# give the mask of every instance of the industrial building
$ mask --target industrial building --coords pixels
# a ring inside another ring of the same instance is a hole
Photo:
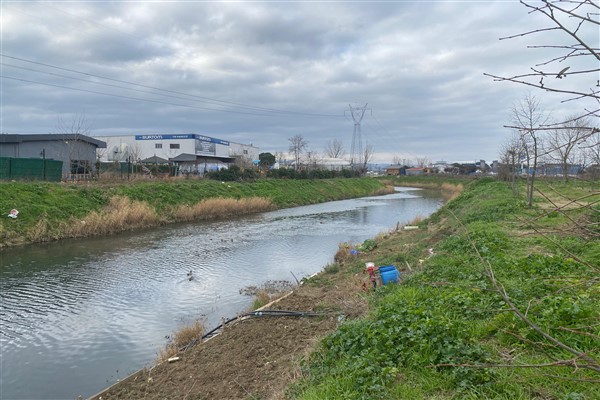
[[[205,172],[226,167],[233,163],[238,162],[251,165],[252,161],[259,159],[259,148],[253,146],[193,133],[184,134],[159,134],[104,136],[95,137],[107,143],[105,153],[99,152],[99,159],[103,162],[147,162],[161,160],[178,165],[181,172],[202,174]]]
[[[106,148],[106,144],[104,141],[95,139],[81,134],[0,134],[0,157],[20,159],[25,158],[31,158],[62,161],[62,174],[65,178],[69,175],[88,175],[93,172],[98,149],[102,150]]]

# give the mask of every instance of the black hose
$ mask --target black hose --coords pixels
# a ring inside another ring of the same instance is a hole
[[[308,312],[293,311],[285,310],[262,310],[258,311],[252,311],[227,320],[222,323],[201,337],[201,340],[211,336],[215,332],[230,323],[244,317],[251,317],[274,316],[278,316],[311,317],[320,316],[324,315],[320,313]]]
[[[296,317],[316,317],[326,315],[322,313],[281,310],[258,310],[245,313],[233,318],[228,319],[207,333],[203,335],[200,339],[196,339],[179,349],[180,351],[184,351],[198,343],[200,341],[212,337],[216,332],[224,327],[224,326],[241,318],[248,317]]]

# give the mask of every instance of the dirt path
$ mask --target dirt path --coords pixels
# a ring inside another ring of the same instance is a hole
[[[270,309],[318,312],[324,315],[317,317],[255,317],[230,324],[217,336],[179,354],[180,361],[161,364],[151,369],[144,369],[91,399],[97,400],[123,399],[283,399],[287,385],[300,375],[300,362],[316,345],[320,339],[337,327],[339,316],[353,318],[364,314],[368,308],[361,290],[362,276],[355,276],[341,271],[336,273],[322,273],[314,279],[315,284],[307,283],[296,288],[292,294],[269,306]]]

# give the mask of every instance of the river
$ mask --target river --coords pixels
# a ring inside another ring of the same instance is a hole
[[[357,243],[412,220],[416,216],[428,216],[442,205],[439,193],[416,189],[398,188],[396,194],[332,202],[269,212],[226,221],[179,224],[145,231],[100,238],[63,241],[8,250],[0,254],[0,342],[1,348],[0,399],[75,399],[79,394],[87,398],[144,366],[150,366],[169,335],[179,327],[200,318],[208,330],[217,325],[221,319],[231,317],[248,308],[254,299],[240,293],[240,289],[270,281],[301,279],[318,271],[332,261],[340,242]],[[186,275],[191,269],[194,279],[190,281]]]

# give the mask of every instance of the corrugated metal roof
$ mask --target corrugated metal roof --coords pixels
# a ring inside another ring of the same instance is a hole
[[[76,140],[96,145],[99,148],[106,148],[106,142],[101,141],[82,134],[0,134],[0,143],[20,143],[25,142],[48,141],[63,141]]]

